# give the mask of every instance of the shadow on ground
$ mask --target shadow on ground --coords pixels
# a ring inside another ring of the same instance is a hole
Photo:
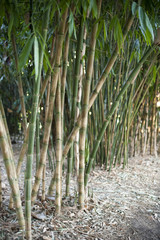
[[[130,224],[129,222],[130,227],[129,232],[130,232],[129,237],[130,235],[130,240],[159,240],[160,238],[160,206],[156,208],[155,208],[152,206],[149,208],[152,209],[152,211],[146,209],[146,211],[142,211],[140,210],[139,212],[135,213],[135,218],[131,219],[129,219]],[[153,210],[154,209],[154,212]]]

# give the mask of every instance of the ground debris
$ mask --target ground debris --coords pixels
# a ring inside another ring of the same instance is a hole
[[[138,157],[129,159],[128,167],[126,167],[124,171],[122,168],[115,168],[109,173],[103,170],[96,169],[92,172],[88,186],[88,194],[84,209],[79,211],[76,206],[77,200],[75,192],[76,187],[74,179],[72,179],[71,186],[71,196],[63,199],[62,212],[60,216],[55,216],[55,195],[51,197],[46,196],[46,201],[42,202],[38,199],[34,205],[32,217],[33,225],[32,223],[33,240],[64,240],[68,239],[73,240],[77,239],[82,240],[88,239],[101,240],[105,239],[112,240],[156,240],[160,239],[160,187],[159,189],[160,175],[157,170],[160,169],[160,159],[149,156],[145,157]],[[8,209],[8,202],[10,194],[5,172],[3,171],[5,182],[3,180],[3,204],[0,210],[0,239],[21,239],[16,216],[15,211]]]

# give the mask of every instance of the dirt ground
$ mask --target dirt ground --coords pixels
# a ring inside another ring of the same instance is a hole
[[[130,158],[128,165],[124,170],[121,168],[115,168],[109,173],[103,170],[96,169],[92,172],[89,183],[88,194],[86,205],[84,210],[78,211],[76,206],[77,200],[77,192],[72,179],[71,197],[63,198],[62,214],[59,216],[55,216],[55,208],[54,204],[55,196],[50,197],[44,202],[37,200],[33,208],[32,224],[33,236],[33,240],[43,240],[69,239],[73,240],[78,239],[93,239],[98,240],[102,239],[113,240],[156,240],[160,239],[160,176],[159,172],[160,166],[160,157],[156,158],[151,156]],[[2,162],[2,156],[0,160],[2,175],[3,197],[3,203],[0,209],[0,239],[13,240],[18,239],[22,239],[21,234],[19,231],[15,211],[8,208],[9,197],[10,193],[6,175]],[[23,190],[24,182],[24,173],[20,181],[21,190]],[[15,150],[15,159],[18,155],[18,150]],[[47,179],[49,179],[50,175],[49,170],[47,172]],[[24,206],[24,199],[22,195],[22,201]]]

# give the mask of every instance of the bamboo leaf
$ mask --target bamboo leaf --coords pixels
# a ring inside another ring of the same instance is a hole
[[[27,41],[20,55],[19,60],[19,64],[18,66],[19,72],[22,68],[26,63],[29,57],[32,47],[34,39],[33,35],[31,35],[31,36]]]
[[[0,7],[0,26],[1,26],[3,22],[3,18],[5,14],[5,11],[4,0],[1,0]]]
[[[145,34],[146,41],[147,45],[151,45],[151,39],[152,39],[150,31],[149,31],[147,27]]]
[[[147,28],[145,18],[145,14],[142,7],[139,6],[138,10],[139,18],[141,26],[144,31],[145,32]]]
[[[154,40],[154,34],[152,26],[149,19],[147,15],[144,11],[142,7],[139,7],[138,10],[140,23],[141,25],[141,31],[144,36],[147,43],[147,44],[151,45],[151,39]]]
[[[135,15],[138,7],[138,4],[135,2],[133,2],[132,5],[132,14]]]
[[[74,17],[72,12],[71,11],[70,15],[68,23],[69,23],[69,35],[71,38],[74,28]]]
[[[8,27],[8,35],[9,41],[11,37],[11,33],[14,21],[14,17],[13,12],[10,16],[10,19]]]
[[[114,28],[116,19],[116,16],[114,16],[111,21],[110,23],[109,30],[110,31]]]
[[[102,19],[98,25],[98,28],[96,36],[97,39],[99,35],[103,25],[103,22]]]
[[[125,13],[128,9],[129,5],[129,0],[125,0],[124,9],[124,11]]]
[[[92,1],[92,13],[95,18],[97,18],[98,14],[97,4],[96,0],[92,0],[91,3]]]
[[[123,36],[122,29],[118,18],[116,15],[112,18],[109,29],[111,30],[114,29],[114,38],[117,43],[119,51],[120,51],[123,41]]]
[[[77,38],[76,33],[76,29],[75,22],[73,26],[74,26],[74,36],[76,40]]]
[[[92,12],[93,17],[97,18],[98,14],[97,8],[97,4],[96,0],[90,0],[88,1],[89,5],[89,9],[88,7],[90,13],[91,10]]]
[[[44,59],[45,57],[46,62],[53,73],[53,71],[52,66],[51,66],[49,58],[43,46],[43,39],[40,39],[39,37],[39,42],[41,46],[42,50],[44,54]]]
[[[83,10],[82,13],[83,11],[83,16],[84,20],[86,20],[88,8],[88,5],[86,1],[83,1],[82,6]]]
[[[56,11],[56,7],[54,6],[53,5],[52,10],[50,15],[50,19],[53,19],[54,15]]]
[[[34,40],[34,58],[35,72],[35,78],[37,81],[39,70],[39,47],[37,38],[35,35]]]
[[[134,50],[131,54],[130,58],[129,62],[130,60],[130,64],[131,63],[135,55],[135,51]]]
[[[152,37],[153,42],[154,40],[154,34],[152,25],[146,13],[145,14],[146,25]]]
[[[118,17],[116,17],[115,25],[114,30],[114,35],[115,39],[117,42],[119,51],[120,51],[123,41],[123,35],[122,30]]]

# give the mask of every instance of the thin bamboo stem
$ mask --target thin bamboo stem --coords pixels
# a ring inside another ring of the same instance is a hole
[[[15,60],[17,73],[18,75],[18,88],[20,100],[21,108],[23,123],[23,127],[24,135],[25,135],[27,128],[27,120],[26,111],[24,97],[23,87],[22,83],[21,74],[18,69],[18,56],[16,44],[15,35],[12,30],[11,41],[12,39],[12,45],[13,47]]]
[[[56,198],[55,202],[56,206],[56,213],[58,213],[58,215],[61,211],[61,197],[62,173],[62,162],[61,164],[62,156],[62,125],[61,120],[62,122],[61,115],[61,86],[60,77],[58,83],[57,87],[56,104],[56,177]]]

